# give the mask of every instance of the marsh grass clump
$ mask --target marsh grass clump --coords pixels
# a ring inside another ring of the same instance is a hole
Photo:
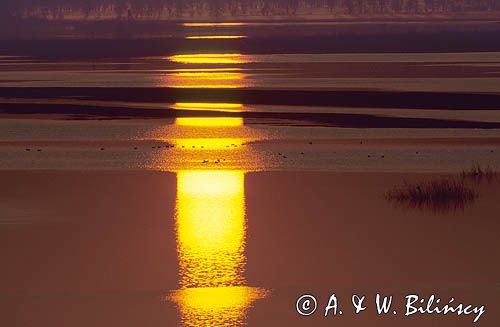
[[[435,212],[442,213],[452,210],[464,209],[466,205],[477,199],[478,193],[467,185],[463,180],[446,179],[437,180],[412,184],[407,183],[399,188],[398,186],[387,192],[386,197],[389,201],[397,202],[397,204],[412,208],[416,208],[429,209]]]
[[[481,167],[478,163],[470,168],[462,171],[461,174],[462,178],[467,179],[473,179],[480,182],[480,181],[485,180],[489,182],[490,182],[496,179],[500,178],[500,172],[489,166],[484,167],[486,168]]]

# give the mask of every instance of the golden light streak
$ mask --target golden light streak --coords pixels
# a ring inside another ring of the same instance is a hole
[[[172,107],[173,109],[182,110],[206,110],[211,111],[232,112],[241,112],[243,105],[234,103],[175,103]]]
[[[247,36],[239,35],[204,35],[202,36],[188,36],[184,37],[187,39],[191,39],[195,40],[200,39],[238,39],[247,38]]]
[[[241,68],[233,67],[229,68],[193,68],[195,69],[187,68],[175,69],[171,70],[172,72],[179,73],[185,73],[183,72],[189,73],[193,73],[206,72],[210,73],[221,72],[228,72],[241,71]]]
[[[240,22],[206,22],[204,23],[183,23],[182,25],[186,27],[222,27],[241,26],[246,25],[246,23]]]
[[[177,73],[173,75],[180,78],[186,78],[184,77],[192,78],[212,80],[229,80],[242,79],[245,75],[241,73],[231,72],[180,72],[182,73]]]
[[[235,127],[243,125],[243,118],[235,117],[184,117],[175,119],[175,124],[181,126],[207,127]],[[209,143],[213,143],[212,141]]]
[[[245,140],[238,138],[182,138],[174,140],[175,144],[182,149],[191,150],[195,150],[199,151],[204,150],[204,151],[211,150],[228,150],[237,149]],[[198,127],[202,126],[206,127],[206,125],[198,125]],[[176,121],[177,124],[177,118]]]
[[[215,54],[188,54],[174,55],[167,58],[173,62],[188,64],[240,64],[249,62],[248,58],[241,54],[235,53]]]
[[[244,87],[244,85],[226,84],[193,84],[189,85],[170,85],[174,88],[197,88],[216,89],[224,89],[237,88]]]
[[[243,253],[244,249],[245,222],[244,205],[244,173],[240,171],[179,171],[177,175],[177,229],[181,287],[209,287],[242,285],[244,280],[242,274],[245,258]]]
[[[209,327],[234,327],[244,325],[244,320],[248,309],[252,304],[255,301],[266,297],[267,293],[264,289],[240,286],[234,287],[194,288],[180,290],[171,295],[171,299],[179,305],[181,312],[181,320],[184,327],[198,327],[202,326]]]
[[[268,294],[265,290],[244,286],[243,272],[246,259],[244,253],[246,228],[244,188],[244,171],[178,171],[177,176],[177,198],[176,215],[180,281],[181,289],[171,294],[169,298],[178,304],[181,314],[181,321],[184,326],[234,327],[244,324],[246,313],[253,301],[263,298]]]
[[[170,87],[183,88],[238,88],[247,86],[243,82],[247,75],[245,74],[234,72],[181,72],[169,75],[166,76],[165,81]]]

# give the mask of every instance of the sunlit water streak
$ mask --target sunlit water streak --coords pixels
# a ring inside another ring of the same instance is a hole
[[[181,289],[171,294],[170,299],[178,304],[181,314],[181,320],[184,326],[237,326],[243,324],[248,309],[254,301],[265,297],[267,292],[262,289],[245,286],[244,270],[246,261],[244,252],[246,228],[244,187],[244,171],[236,171],[190,170],[177,172],[177,200],[176,211],[177,233],[177,247],[179,258],[179,275]]]
[[[177,171],[177,197],[176,208],[177,248],[179,260],[179,279],[180,289],[168,297],[178,305],[181,315],[181,321],[184,326],[239,326],[244,324],[247,311],[254,301],[265,297],[268,292],[260,288],[247,287],[244,275],[246,261],[245,250],[246,222],[245,209],[244,170],[220,170],[204,169],[192,170],[186,167]],[[236,143],[240,144],[242,140],[216,137],[194,138],[177,139],[177,145],[184,149],[184,153],[198,156],[206,151],[221,150],[227,152],[238,151]],[[176,118],[176,125],[192,127],[191,131],[211,129],[229,128],[242,125],[243,121],[237,118],[214,117],[216,118]],[[221,104],[233,108],[234,104]],[[210,106],[202,103],[197,105],[203,107]],[[194,104],[179,104],[189,106]]]
[[[174,140],[177,147],[184,148],[188,150],[204,151],[213,150],[228,150],[241,145],[243,140],[238,138],[216,138],[212,139],[200,138],[183,138]],[[190,154],[186,154],[186,157],[190,156],[191,152]],[[198,154],[194,153],[195,157]]]
[[[189,39],[195,40],[200,39],[240,39],[247,38],[247,36],[239,35],[199,35],[195,36],[187,36],[184,38]]]
[[[181,287],[206,287],[235,286],[242,285],[244,281],[242,272],[245,263],[244,250],[245,220],[244,208],[245,204],[244,195],[244,173],[240,171],[179,171],[177,175],[177,224],[178,248],[180,263]]]
[[[194,71],[190,72],[184,72],[165,75],[163,82],[165,86],[180,88],[238,88],[247,86],[250,84],[244,79],[248,76],[242,73],[234,72],[204,71]]]
[[[237,65],[251,62],[249,56],[236,53],[202,53],[200,54],[184,54],[174,55],[167,58],[170,62],[186,64],[205,65],[228,65],[231,67],[219,67],[212,70],[205,68],[198,69],[194,68],[189,71],[182,71],[172,74],[165,75],[165,85],[172,87],[183,88],[238,88],[251,86],[247,80],[248,75],[237,71],[241,67],[233,67]]]
[[[246,316],[249,309],[254,301],[265,298],[268,292],[262,289],[243,286],[237,286],[235,287],[195,288],[185,289],[178,291],[171,296],[171,299],[177,303],[181,312],[181,321],[183,326],[190,327],[197,327],[201,326],[212,327],[232,327],[245,325]]]
[[[206,111],[206,110],[222,112],[241,112],[243,108],[243,104],[231,103],[176,103],[172,105],[172,109],[183,110],[201,110]]]
[[[229,126],[234,127],[243,125],[243,118],[233,117],[213,117],[209,118],[189,117],[183,118],[176,118],[175,123],[181,126]],[[214,142],[209,142],[212,143]]]
[[[202,23],[183,23],[181,24],[185,27],[230,27],[247,25],[247,23],[241,22],[204,22]]]
[[[174,55],[167,58],[173,62],[188,64],[239,64],[246,63],[250,62],[250,57],[237,53],[196,53],[194,54],[184,54]]]

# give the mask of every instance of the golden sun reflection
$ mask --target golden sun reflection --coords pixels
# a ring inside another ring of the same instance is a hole
[[[208,110],[224,112],[240,112],[244,105],[235,103],[175,103],[171,108],[178,110]]]
[[[240,73],[232,72],[187,72],[183,73],[176,73],[175,76],[180,77],[196,78],[201,79],[218,80],[239,79],[243,78],[244,74]]]
[[[203,23],[183,23],[182,25],[186,27],[220,27],[241,26],[246,25],[245,23],[241,22],[205,22]]]
[[[187,54],[175,55],[168,57],[169,60],[175,62],[187,64],[238,64],[250,62],[249,61],[248,57],[241,54],[234,53],[230,54],[226,53],[222,53],[220,54]]]
[[[175,119],[175,125],[183,127],[192,127],[199,131],[199,132],[204,131],[204,137],[197,137],[181,138],[175,139],[174,142],[177,147],[183,150],[198,151],[203,151],[223,150],[225,151],[238,149],[245,141],[244,139],[235,137],[220,137],[221,128],[227,133],[228,132],[227,128],[238,127],[243,126],[243,118],[237,117],[181,117]]]
[[[245,171],[239,170],[219,169],[240,155],[248,159],[245,155],[247,148],[241,145],[248,139],[235,137],[243,124],[243,119],[236,117],[189,117],[176,119],[175,123],[183,137],[175,139],[176,148],[181,150],[182,165],[177,174],[176,226],[180,289],[170,294],[169,299],[178,305],[182,326],[236,327],[244,325],[248,310],[256,300],[265,298],[269,292],[263,289],[247,286],[244,273],[246,264],[245,247],[246,230],[247,226],[245,208]],[[175,103],[172,108],[183,110],[217,110],[238,111],[242,108],[242,104],[226,103]],[[202,167],[198,166],[203,157]]]
[[[245,80],[249,75],[239,72],[241,67],[219,67],[221,66],[210,69],[208,68],[177,69],[176,73],[165,75],[164,79],[164,83],[171,87],[182,88],[239,88],[249,86],[250,81]],[[209,53],[207,54],[182,54],[170,56],[166,58],[175,63],[203,65],[233,65],[242,64],[250,62],[249,56],[236,53]]]
[[[208,117],[204,118],[198,117],[185,117],[181,118],[175,118],[175,124],[181,126],[219,127],[235,127],[243,125],[243,118],[235,117]]]
[[[189,150],[231,150],[243,143],[243,139],[235,138],[185,138],[181,139],[178,139],[174,141],[177,147],[183,148]]]
[[[180,290],[173,293],[169,298],[178,304],[181,314],[181,320],[184,326],[238,326],[243,324],[247,311],[253,301],[266,297],[266,290],[244,286],[245,280],[243,275],[246,258],[244,254],[246,228],[244,186],[244,171],[195,170],[193,171],[178,171],[177,176],[177,202],[176,211],[177,233],[177,247],[179,259]]]
[[[237,71],[241,71],[241,68],[234,67],[228,68],[197,68],[193,69],[187,68],[174,69],[171,71],[180,73],[185,72],[189,73],[204,72],[226,72]]]
[[[199,36],[187,36],[184,38],[189,39],[195,39],[193,40],[200,39],[238,39],[247,38],[247,36],[239,35],[201,35]]]
[[[245,260],[243,253],[244,249],[245,220],[244,207],[244,173],[239,171],[182,171],[177,173],[177,221],[178,245],[180,260],[181,286],[186,287],[208,287],[241,285],[243,281],[242,271]]]
[[[183,326],[190,327],[198,327],[202,326],[213,327],[232,327],[244,325],[244,321],[246,312],[253,302],[266,297],[267,293],[264,289],[240,286],[234,287],[195,288],[179,290],[170,297],[177,303],[181,309],[181,319]]]
[[[170,87],[181,88],[238,88],[246,86],[244,80],[247,75],[242,73],[234,72],[224,72],[214,71],[210,72],[206,71],[197,71],[193,72],[183,72],[170,74],[165,77],[164,83],[169,85]]]

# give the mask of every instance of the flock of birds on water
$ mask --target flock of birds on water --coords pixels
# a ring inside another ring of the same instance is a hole
[[[150,149],[172,148],[176,147],[174,146],[176,145],[169,144],[165,145],[153,146]],[[227,160],[225,159],[217,159],[212,162],[217,164]],[[288,158],[284,153],[278,152],[277,154],[283,158],[286,159]],[[230,145],[226,145],[226,148],[234,147],[234,148],[238,147],[238,145],[233,143]],[[210,160],[206,159],[205,159],[201,162],[204,164],[210,163]],[[33,149],[29,148],[26,148],[25,151],[29,152]],[[105,151],[105,147],[101,147],[99,151]],[[39,148],[35,150],[38,152],[42,152],[42,149]],[[133,150],[137,150],[139,149],[136,145]],[[380,158],[385,158],[385,155],[380,155]],[[311,145],[314,143],[311,141],[307,144]],[[187,147],[183,145],[179,147],[181,148],[185,148]],[[197,147],[194,145],[190,147],[194,149]],[[415,154],[420,154],[420,152],[416,150]],[[367,155],[368,159],[372,157],[372,155]],[[360,141],[359,144],[363,145],[363,141]],[[199,148],[204,149],[204,146],[199,146]],[[490,153],[494,153],[494,150],[490,150]],[[241,146],[245,146],[245,143],[242,143]],[[304,152],[300,152],[301,155],[304,155]]]

